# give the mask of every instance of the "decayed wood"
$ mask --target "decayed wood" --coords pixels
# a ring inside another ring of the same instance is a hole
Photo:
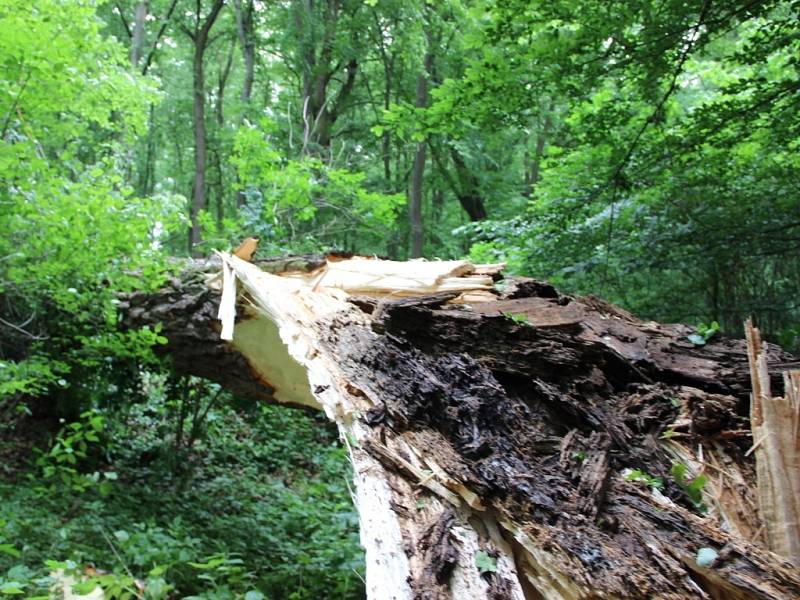
[[[793,569],[759,544],[760,527],[753,509],[753,462],[744,455],[752,443],[746,423],[749,370],[744,342],[719,338],[700,348],[685,337],[693,331],[684,326],[646,323],[595,298],[571,298],[533,279],[513,282],[501,293],[483,289],[480,294],[439,293],[396,299],[382,292],[372,297],[326,286],[322,271],[269,274],[246,262],[224,257],[242,286],[232,344],[211,345],[205,334],[220,335],[214,322],[219,296],[207,290],[198,294],[213,304],[193,326],[206,329],[189,334],[168,300],[138,297],[128,301],[129,323],[143,323],[149,311],[164,320],[169,350],[181,354],[194,334],[203,341],[190,349],[197,360],[201,348],[213,351],[204,365],[175,358],[179,367],[208,375],[224,347],[228,362],[213,373],[223,383],[243,360],[253,373],[242,388],[261,390],[249,395],[320,407],[338,424],[353,460],[370,598],[688,598],[792,598],[800,595],[800,579]],[[685,463],[692,477],[704,471],[710,482],[703,491],[709,513],[700,513],[670,471],[674,461]],[[771,345],[764,357],[772,364],[774,389],[780,389],[779,371],[795,360]],[[622,477],[630,468],[664,480],[661,491]],[[713,548],[717,558],[710,564],[696,559],[700,548]]]
[[[745,325],[747,337],[752,384],[751,418],[758,485],[758,497],[765,528],[768,547],[774,552],[791,560],[796,566],[800,566],[800,371],[788,371],[784,373],[784,397],[773,397],[764,347],[758,330],[749,319]]]

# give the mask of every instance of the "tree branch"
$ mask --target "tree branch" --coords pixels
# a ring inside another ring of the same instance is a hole
[[[142,69],[142,74],[146,75],[150,67],[159,42],[166,30],[177,4],[177,0],[172,0],[172,1],[159,29],[149,51]]]
[[[129,38],[132,38],[132,32],[130,27],[124,15],[123,11],[118,2],[115,2],[115,6],[119,15],[125,30]]]

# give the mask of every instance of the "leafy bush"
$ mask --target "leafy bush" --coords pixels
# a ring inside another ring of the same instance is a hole
[[[47,575],[57,563],[68,570],[90,565],[101,573],[86,580],[117,591],[121,599],[136,579],[145,583],[151,598],[188,597],[214,599],[240,598],[347,599],[363,597],[363,560],[357,534],[358,520],[348,492],[349,469],[344,448],[338,445],[336,432],[324,418],[281,407],[247,405],[234,408],[230,399],[209,409],[205,432],[183,456],[192,469],[176,473],[168,455],[173,451],[174,423],[170,421],[169,394],[150,377],[148,400],[99,419],[96,413],[87,413],[81,422],[69,425],[59,433],[51,450],[41,456],[42,470],[33,477],[0,485],[0,574],[6,573],[0,585],[20,583],[25,594],[41,593],[49,585]],[[104,460],[110,461],[119,478],[106,490],[90,484],[96,464],[81,475],[81,456],[89,454],[95,437],[105,442]]]

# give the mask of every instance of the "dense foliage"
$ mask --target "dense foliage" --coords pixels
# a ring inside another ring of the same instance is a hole
[[[230,247],[247,234],[261,237],[261,255],[335,248],[402,259],[419,256],[508,262],[510,272],[549,279],[568,292],[599,294],[647,318],[684,321],[738,336],[742,319],[751,314],[769,337],[797,350],[800,344],[800,3],[796,0],[700,1],[656,0],[441,0],[133,0],[5,0],[0,5],[0,445],[3,463],[0,514],[0,594],[33,593],[47,569],[93,564],[114,573],[107,587],[149,578],[152,598],[191,594],[202,597],[348,598],[360,595],[359,561],[342,452],[319,420],[246,406],[201,382],[176,379],[150,349],[166,341],[158,330],[118,331],[118,294],[158,286],[180,258]]]
[[[195,381],[170,386],[153,376],[147,380],[148,401],[118,410],[90,414],[62,431],[52,449],[37,460],[35,472],[0,483],[0,594],[14,595],[9,590],[20,589],[22,597],[47,596],[50,571],[59,568],[85,574],[89,565],[108,573],[95,579],[121,596],[137,592],[137,581],[146,589],[148,599],[179,598],[239,599],[278,598],[304,599],[361,597],[363,564],[357,541],[357,521],[348,492],[349,471],[343,448],[337,444],[335,430],[321,417],[312,417],[279,407],[235,406],[219,396],[219,391]],[[203,406],[215,399],[202,434],[177,447],[178,396],[192,391]],[[19,451],[19,433],[6,426],[0,452],[7,458]]]

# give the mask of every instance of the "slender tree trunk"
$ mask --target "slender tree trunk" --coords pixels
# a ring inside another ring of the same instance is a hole
[[[444,205],[444,195],[442,189],[434,189],[431,196],[432,216],[433,221],[436,225],[440,224]]]
[[[244,120],[249,114],[250,102],[254,80],[255,58],[255,48],[253,23],[254,11],[254,5],[253,0],[248,0],[243,8],[241,0],[233,0],[237,26],[237,32],[245,66],[244,78],[240,97],[243,107],[242,114]],[[247,199],[243,190],[237,190],[236,203],[237,208],[242,207]]]
[[[454,187],[454,191],[462,207],[473,222],[483,220],[487,218],[487,212],[480,191],[480,183],[477,177],[469,169],[466,163],[456,149],[451,146],[450,151],[451,157],[455,165],[459,181]]]
[[[216,132],[216,140],[213,157],[216,174],[216,198],[217,224],[221,228],[225,212],[225,193],[224,176],[222,164],[223,140],[225,120],[224,113],[224,103],[225,93],[232,65],[236,42],[233,39],[224,65],[221,69],[218,78],[215,108]]]
[[[209,33],[224,3],[224,0],[215,0],[201,27],[198,13],[194,32],[188,32],[194,43],[193,70],[193,121],[195,153],[195,174],[193,187],[191,211],[191,224],[189,242],[191,255],[198,257],[202,255],[197,246],[202,242],[202,234],[199,219],[199,213],[206,208],[207,203],[206,194],[206,164],[207,144],[205,120],[205,89],[204,56],[208,43]]]
[[[377,12],[373,10],[373,16],[375,23],[375,29],[377,36],[374,43],[378,48],[380,55],[384,73],[383,100],[383,110],[388,111],[391,105],[391,97],[393,88],[394,74],[394,68],[396,57],[396,52],[388,52],[383,28]],[[389,191],[394,191],[395,187],[392,181],[391,158],[391,136],[388,130],[382,134],[382,157],[385,185],[385,189]],[[397,27],[397,20],[395,20],[392,26]]]
[[[527,149],[526,150],[525,192],[526,197],[532,197],[534,189],[540,178],[541,163],[546,145],[552,126],[552,102],[548,104],[547,112],[541,126],[537,134],[533,157],[531,158]]]
[[[195,248],[202,240],[201,228],[199,221],[199,214],[206,206],[205,180],[206,174],[206,145],[204,71],[203,61],[205,48],[205,43],[201,44],[198,40],[195,47],[193,66],[193,114],[195,173],[193,188],[191,216],[191,234],[190,243],[192,255],[198,257],[204,254]]]
[[[143,196],[149,195],[152,191],[152,185],[154,178],[155,146],[155,107],[151,103],[149,109],[148,127],[145,150],[144,164],[139,174],[138,189],[138,193]]]
[[[412,170],[411,188],[409,198],[409,212],[411,235],[411,258],[417,258],[422,256],[424,232],[422,218],[422,187],[426,157],[426,142],[418,142],[416,148]]]
[[[409,212],[411,235],[411,258],[417,258],[422,256],[424,236],[422,217],[422,189],[426,158],[427,141],[421,141],[417,143],[412,170],[411,185],[409,197]],[[427,107],[428,91],[428,77],[433,61],[432,49],[430,43],[424,59],[423,70],[417,77],[415,107],[422,108]]]
[[[391,164],[391,137],[389,132],[385,131],[382,136],[382,156],[386,189],[393,191]],[[392,91],[394,55],[393,55],[390,62],[384,65],[385,84],[384,87],[384,110],[388,111],[391,105],[391,95]]]
[[[241,0],[234,0],[234,5],[237,27],[237,32],[243,56],[245,69],[243,84],[241,92],[241,100],[245,107],[245,113],[251,97],[254,80],[255,58],[255,43],[253,37],[254,32],[253,25],[254,7],[253,0],[249,0],[243,8]]]

